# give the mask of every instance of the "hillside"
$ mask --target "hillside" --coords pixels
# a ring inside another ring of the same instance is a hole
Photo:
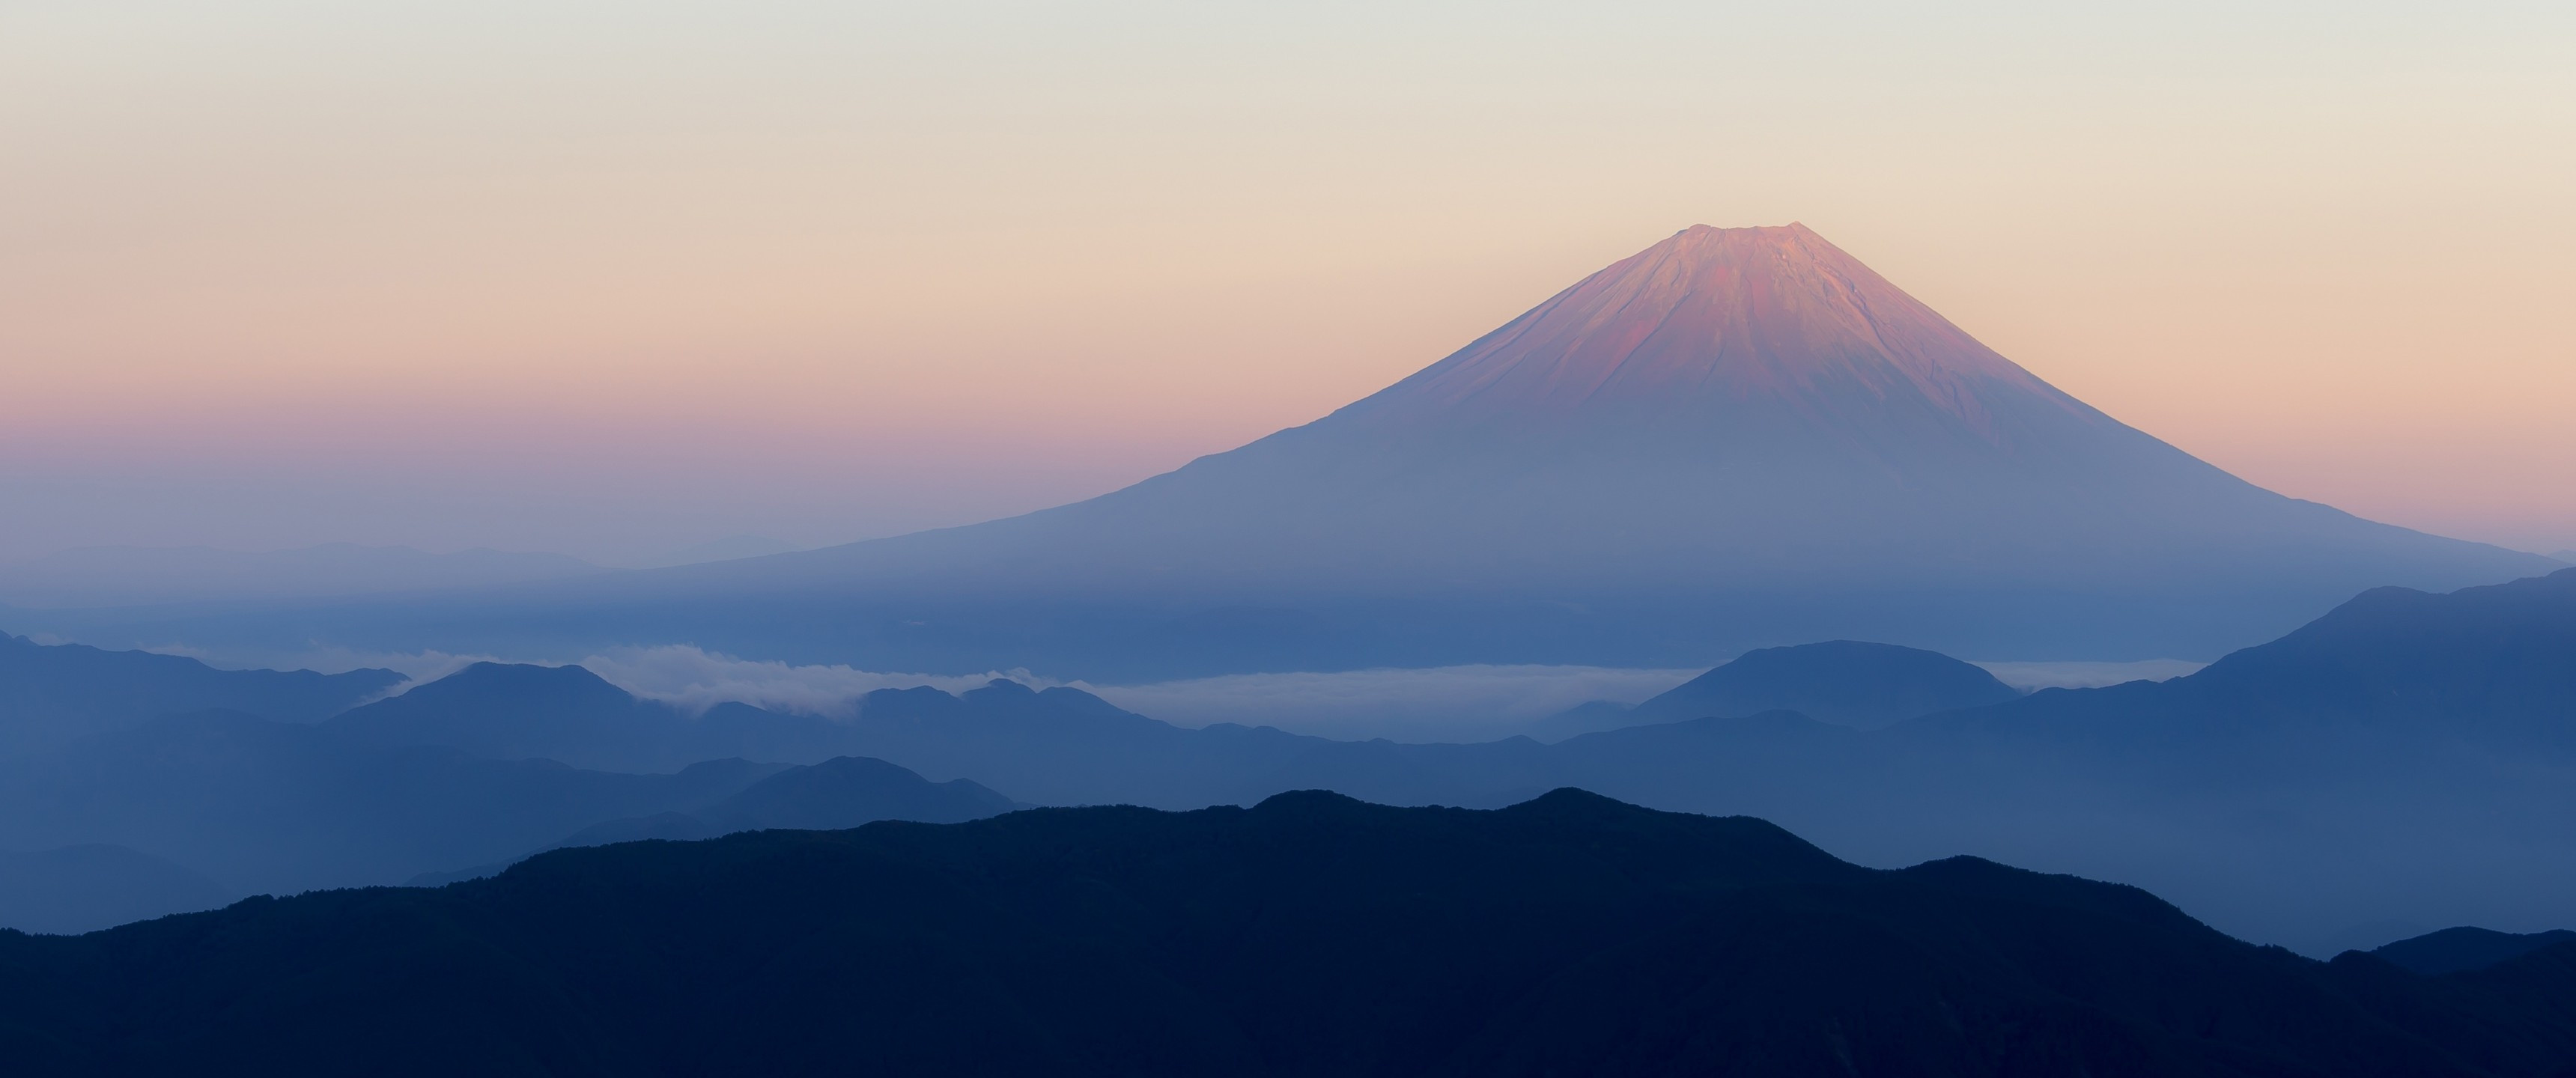
[[[2362,955],[2327,965],[2224,938],[2141,891],[1958,858],[1883,872],[1846,865],[1762,821],[1668,815],[1562,790],[1504,811],[1383,808],[1315,792],[1178,815],[1128,808],[1041,810],[951,826],[880,824],[846,832],[770,832],[692,844],[646,843],[549,853],[496,878],[431,890],[366,890],[260,901],[76,938],[0,937],[0,1046],[24,1073],[767,1074],[781,1073],[1179,1075],[1676,1073],[2181,1076],[2542,1076],[2576,1060],[2576,950],[2558,946],[2483,972],[2430,980]]]

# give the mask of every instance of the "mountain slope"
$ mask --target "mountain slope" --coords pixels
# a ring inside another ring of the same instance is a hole
[[[2385,584],[2444,590],[2554,569],[2550,559],[2393,528],[2257,488],[2084,404],[1995,353],[1812,231],[1798,226],[1686,230],[1599,272],[1438,363],[1327,416],[1088,501],[998,521],[819,550],[391,603],[147,623],[165,637],[260,634],[282,643],[326,639],[374,648],[529,654],[684,640],[743,656],[949,674],[1012,668],[1109,683],[1236,672],[1495,663],[1679,666],[1769,645],[1845,637],[2020,659],[2203,658],[2280,634],[2358,590]]]
[[[2001,707],[1929,720],[1933,725],[1970,724],[2017,736],[2057,740],[2125,733],[2114,743],[2121,752],[2160,748],[2181,764],[2201,751],[2195,741],[2211,733],[2331,734],[2346,741],[2362,736],[2425,736],[2501,755],[2536,755],[2559,762],[2576,761],[2576,568],[2538,577],[2438,594],[2394,587],[2366,591],[2280,639],[2234,652],[2190,676],[2079,692],[2046,691]]]
[[[1500,812],[1385,808],[1314,793],[1180,815],[1121,808],[1034,811],[956,826],[879,824],[847,832],[772,832],[692,844],[640,844],[545,854],[497,878],[439,889],[340,892],[261,902],[73,939],[0,937],[0,1044],[27,1073],[318,1073],[783,1074],[864,1069],[878,1074],[1751,1074],[2389,1076],[2543,1075],[2576,1058],[2576,968],[2547,951],[2481,974],[2435,981],[2359,955],[2329,966],[2223,938],[2144,892],[1958,858],[1887,873],[1845,865],[1763,821],[1671,816],[1565,790]]]

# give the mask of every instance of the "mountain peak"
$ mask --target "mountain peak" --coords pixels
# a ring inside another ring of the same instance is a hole
[[[1997,414],[2038,409],[2095,420],[2096,413],[1996,353],[1806,226],[1796,224],[1728,229],[1696,224],[1592,275],[1451,356],[1346,410],[1353,418],[1373,415],[1412,425],[1432,416],[1527,423],[1596,414],[1619,423],[1769,425],[1786,416],[1814,429],[1886,422],[1890,414],[1929,417],[1991,443],[2002,441]]]
[[[673,638],[812,661],[951,673],[1021,667],[1112,682],[1234,673],[1500,663],[1674,666],[1797,640],[1876,639],[1954,652],[2056,659],[2214,654],[2286,626],[2371,584],[2448,588],[2508,578],[2553,562],[2395,529],[2264,491],[2080,403],[1995,353],[1807,227],[1793,225],[1732,229],[1692,226],[1603,269],[1439,362],[1327,416],[1088,500],[1003,520],[819,550],[563,586],[560,601],[596,626],[582,648]],[[905,706],[985,707],[1011,690],[994,687]]]

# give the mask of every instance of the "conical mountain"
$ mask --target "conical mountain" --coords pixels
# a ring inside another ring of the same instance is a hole
[[[2349,563],[2350,574],[2316,598],[2324,606],[2385,576],[2456,585],[2513,574],[2525,557],[2374,524],[2258,489],[2089,407],[2000,356],[1802,225],[1769,228],[1690,228],[1587,279],[1439,363],[1324,418],[1091,501],[1007,521],[819,552],[811,564],[939,566],[969,556],[992,584],[1052,594],[1077,585],[1189,601],[1386,597],[1390,592],[1591,603],[1619,593],[1639,600],[1705,588],[2083,589],[2124,581],[2159,589],[2202,575],[2261,585],[2284,552],[2300,563]],[[943,591],[957,584],[934,572],[921,582]]]
[[[545,586],[524,591],[534,622],[617,644],[689,640],[751,654],[912,670],[1028,669],[1091,678],[1473,662],[1707,665],[1752,647],[1844,638],[1890,641],[1990,659],[2208,657],[2281,634],[2364,588],[2391,583],[2443,589],[2545,571],[2545,559],[2381,525],[2255,487],[2077,401],[1991,350],[1803,225],[1688,229],[1599,272],[1438,363],[1328,416],[1095,499],[1007,520],[794,554]]]
[[[1989,349],[1801,224],[1732,230],[1696,226],[1597,273],[1441,362],[1345,410],[1345,416],[1402,424],[1497,422],[1578,425],[1611,421],[1694,426],[1703,437],[1768,428],[1784,421],[1845,428],[1930,422],[1972,439],[2006,445],[1998,418],[2030,405],[2117,426]]]

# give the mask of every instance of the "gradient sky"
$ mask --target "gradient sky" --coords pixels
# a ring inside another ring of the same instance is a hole
[[[2576,4],[1774,4],[658,3],[17,1],[0,14],[0,558],[101,543],[272,548],[331,541],[558,550],[612,562],[744,532],[815,545],[984,518],[1090,495],[1318,415],[1431,362],[1584,275],[1688,225],[1808,224],[2024,366],[2111,413],[2261,484],[2383,520],[2541,551],[2576,546]]]

